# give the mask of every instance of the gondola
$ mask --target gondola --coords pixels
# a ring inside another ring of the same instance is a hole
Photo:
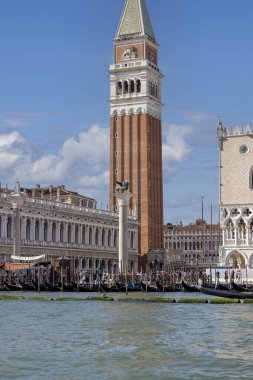
[[[120,282],[116,282],[117,287],[123,292],[129,291],[130,292],[142,291],[142,288],[140,284],[129,284],[128,283],[127,288],[126,290],[126,286],[125,284]]]
[[[101,290],[104,292],[122,292],[122,290],[115,285],[109,286],[109,285],[104,283],[100,283]]]
[[[186,292],[199,292],[199,287],[197,285],[193,285],[187,284],[183,279],[182,282],[182,286]]]
[[[68,284],[70,285],[63,284],[62,286],[62,290],[65,292],[73,292],[77,291],[76,285],[74,284]]]
[[[36,289],[35,285],[31,282],[26,282],[19,280],[19,284],[22,286],[23,290],[30,291],[36,291]]]
[[[253,293],[249,293],[237,292],[233,290],[229,291],[230,290],[225,291],[213,288],[206,288],[202,286],[200,289],[201,292],[205,294],[214,296],[227,298],[240,299],[253,299]]]
[[[22,291],[23,289],[23,288],[20,284],[18,285],[11,284],[6,282],[4,282],[4,284],[7,288],[8,289],[12,291]]]
[[[80,292],[99,292],[99,286],[94,284],[94,285],[91,286],[87,284],[85,285],[80,285],[77,287],[77,291]]]
[[[230,289],[229,285],[218,283],[220,284],[216,285],[216,289],[224,291],[229,291]]]
[[[51,291],[62,291],[62,289],[61,284],[53,285],[48,282],[45,283],[45,284],[48,290]]]
[[[157,292],[158,290],[157,286],[150,285],[145,283],[146,282],[141,281],[141,286],[144,291],[151,292]]]
[[[34,284],[36,292],[37,291],[46,291],[48,290],[47,286],[43,283],[38,284],[38,282],[32,281],[33,285]]]
[[[162,285],[158,280],[156,283],[158,290],[158,291],[163,292],[174,292],[182,290],[180,288],[180,287],[173,286],[169,285]]]
[[[0,287],[0,291],[8,291],[9,290],[6,286],[5,284],[1,284]]]
[[[252,292],[253,288],[252,290],[252,287],[248,287],[248,289],[245,285],[241,284],[240,285],[235,283],[233,280],[231,283],[231,288],[236,291],[243,292]]]

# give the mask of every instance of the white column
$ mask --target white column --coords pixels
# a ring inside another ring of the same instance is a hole
[[[249,246],[249,241],[250,227],[248,226],[246,226],[246,245]]]
[[[238,227],[236,224],[234,227],[234,232],[235,240],[234,238],[235,246],[238,246]]]
[[[129,270],[128,269],[128,222],[127,224],[128,218],[128,207],[129,201],[132,197],[132,194],[128,192],[124,192],[126,193],[115,193],[114,195],[118,202],[119,208],[119,271],[120,273],[124,273]]]
[[[14,216],[15,214],[14,223],[14,237],[13,252],[13,256],[20,256],[20,209],[18,204],[13,204]]]

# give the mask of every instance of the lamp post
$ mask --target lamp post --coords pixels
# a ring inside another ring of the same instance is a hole
[[[20,256],[20,207],[24,202],[25,196],[26,198],[26,193],[21,191],[20,187],[20,183],[18,179],[16,179],[15,188],[14,192],[11,193],[10,198],[11,196],[11,201],[14,212],[14,232],[13,237],[14,235],[13,250],[13,257],[16,258]]]

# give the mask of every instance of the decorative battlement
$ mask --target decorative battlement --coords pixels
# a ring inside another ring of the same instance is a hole
[[[218,131],[222,131],[219,133],[218,132],[218,137],[227,137],[238,136],[249,135],[253,134],[253,127],[252,127],[248,124],[243,126],[227,127],[219,127],[218,125]]]

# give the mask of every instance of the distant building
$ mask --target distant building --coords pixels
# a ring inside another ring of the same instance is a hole
[[[168,263],[186,263],[195,262],[197,258],[203,262],[213,262],[218,261],[220,238],[221,240],[219,225],[216,224],[212,225],[208,224],[204,220],[202,224],[202,219],[198,219],[194,222],[184,226],[182,223],[176,224],[168,224],[164,226],[165,261]]]
[[[67,190],[64,186],[53,187],[55,186],[43,187],[37,185],[34,189],[20,189],[28,195],[24,198],[24,202],[20,207],[20,237],[21,255],[32,257],[43,255],[50,261],[59,257],[66,257],[76,260],[76,268],[95,271],[100,270],[112,272],[118,268],[118,214],[110,211],[97,209],[95,200],[72,191]],[[15,219],[15,213],[12,206],[11,190],[0,188],[0,260],[3,261],[13,253],[13,246]],[[130,215],[128,223],[129,255],[129,270],[137,271],[138,263],[138,223],[134,215]]]
[[[223,243],[220,250],[220,261],[222,264],[231,265],[236,268],[253,268],[253,131],[248,124],[246,127],[225,128],[220,121],[217,128],[217,133],[220,163],[219,162],[220,172],[220,215]]]

